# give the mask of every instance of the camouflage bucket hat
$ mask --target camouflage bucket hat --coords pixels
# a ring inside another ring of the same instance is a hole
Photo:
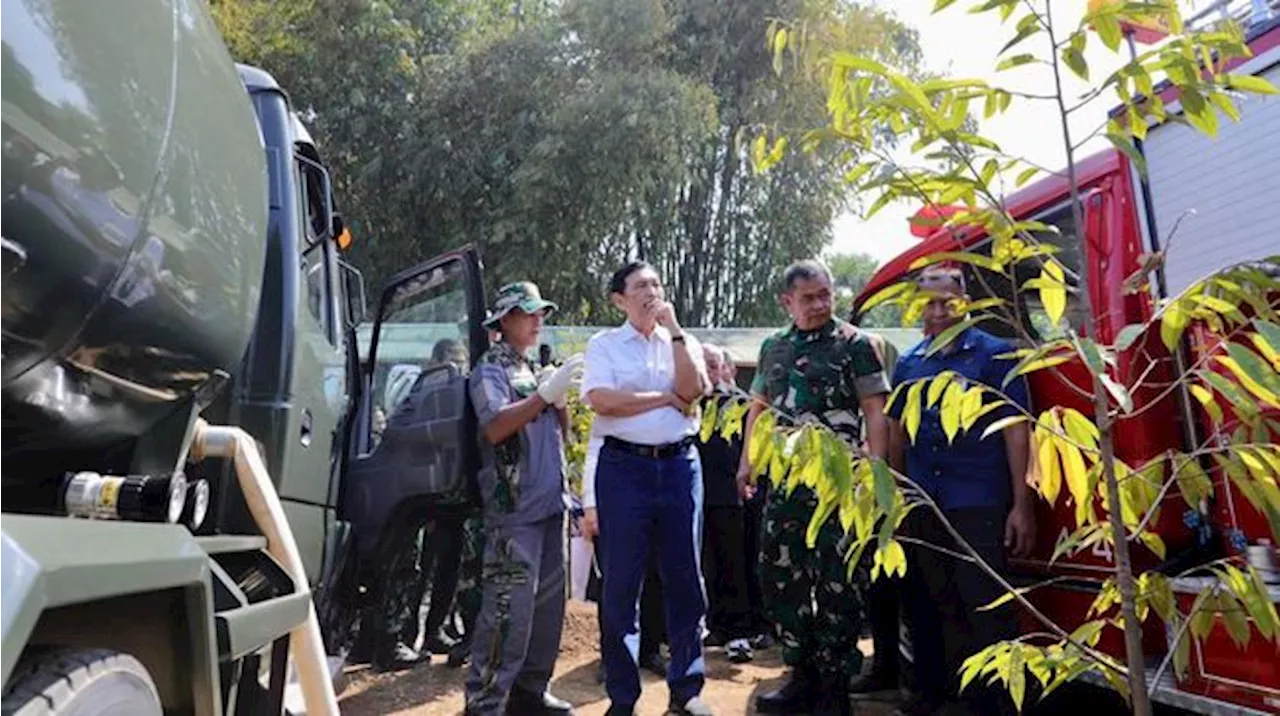
[[[499,291],[490,312],[484,323],[485,327],[495,327],[503,317],[513,309],[519,309],[526,313],[533,314],[545,309],[551,311],[557,310],[558,306],[554,303],[543,299],[537,286],[531,282],[517,282],[502,287]]]

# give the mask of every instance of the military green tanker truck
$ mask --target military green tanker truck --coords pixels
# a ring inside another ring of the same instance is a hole
[[[3,239],[2,542],[0,546],[3,714],[257,714],[290,712],[336,713],[332,679],[370,601],[378,598],[425,509],[469,502],[467,449],[474,425],[465,406],[466,365],[433,365],[423,356],[408,395],[387,396],[385,374],[401,366],[379,365],[376,341],[382,321],[448,323],[474,360],[485,347],[479,258],[466,248],[406,269],[380,293],[369,346],[357,347],[354,328],[365,317],[362,280],[340,255],[351,238],[334,206],[328,172],[283,89],[262,69],[235,65],[199,0],[103,2],[12,0],[3,5]],[[388,417],[379,443],[370,439],[376,412]]]

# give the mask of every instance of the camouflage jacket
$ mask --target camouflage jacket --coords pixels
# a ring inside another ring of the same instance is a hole
[[[836,431],[851,445],[860,445],[862,437],[861,399],[890,392],[884,367],[867,334],[845,321],[834,318],[820,329],[802,332],[794,324],[768,337],[761,346],[752,392],[799,423],[821,423]]]

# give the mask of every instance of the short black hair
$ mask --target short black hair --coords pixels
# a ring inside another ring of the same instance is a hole
[[[788,293],[794,289],[796,283],[801,280],[812,280],[824,277],[829,283],[833,281],[832,273],[826,265],[817,259],[805,259],[790,264],[785,270],[783,276],[783,292]]]
[[[636,272],[647,268],[652,269],[652,265],[646,261],[640,260],[632,260],[614,272],[609,281],[608,288],[610,294],[621,294],[625,292],[627,279]]]

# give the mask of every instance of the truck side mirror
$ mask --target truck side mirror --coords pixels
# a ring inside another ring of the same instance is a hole
[[[364,322],[368,317],[365,290],[361,272],[345,260],[338,259],[338,264],[342,275],[344,298],[345,318],[348,326],[354,327]]]
[[[341,222],[335,222],[330,175],[324,166],[296,151],[294,156],[303,178],[305,208],[310,229],[307,239],[307,249],[336,237],[335,229]]]

